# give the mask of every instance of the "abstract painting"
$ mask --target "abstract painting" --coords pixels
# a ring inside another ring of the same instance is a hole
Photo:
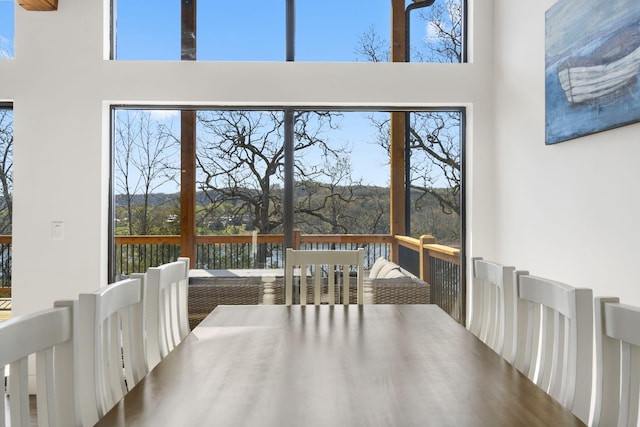
[[[640,121],[640,1],[636,0],[560,0],[546,12],[545,98],[546,144],[553,144]]]

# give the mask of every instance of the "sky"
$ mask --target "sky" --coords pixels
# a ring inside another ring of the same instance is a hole
[[[286,56],[285,1],[244,0],[240,2],[224,0],[198,0],[197,59],[219,61],[284,61]],[[299,0],[296,5],[295,61],[368,61],[356,53],[360,38],[372,28],[388,50],[390,35],[390,1],[342,0],[309,1]],[[180,60],[180,0],[117,0],[116,5],[116,58],[120,60]],[[388,172],[371,174],[371,167],[381,172],[387,163],[387,153],[375,143],[375,131],[367,118],[371,114],[354,112],[343,115],[340,132],[333,132],[331,137],[338,144],[350,146],[352,150],[352,164],[355,176],[364,178],[366,184],[387,186],[389,179]],[[14,56],[13,43],[14,33],[13,10],[16,0],[0,0],[0,58]],[[425,22],[412,15],[412,47],[418,47],[428,28]]]
[[[245,0],[241,2],[225,1],[207,1],[199,0],[197,8],[198,60],[234,60],[281,61],[285,59],[286,50],[285,29],[286,1]],[[357,59],[354,52],[361,34],[374,25],[378,33],[388,40],[390,24],[390,5],[389,1],[341,0],[328,0],[321,2],[303,0],[296,3],[296,61],[353,61]],[[140,54],[144,55],[145,59],[180,59],[180,2],[161,2],[149,0],[118,0],[118,59],[141,59]],[[142,15],[146,18],[144,24],[139,20]]]
[[[14,33],[14,21],[13,16],[14,0],[0,0],[0,58],[12,58],[14,55],[13,45]]]

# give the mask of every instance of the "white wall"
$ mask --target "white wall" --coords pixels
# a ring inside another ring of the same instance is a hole
[[[55,299],[76,297],[78,292],[91,290],[107,282],[108,136],[108,103],[146,103],[231,105],[414,106],[445,105],[464,105],[469,107],[468,147],[469,187],[468,207],[471,214],[468,231],[474,253],[488,253],[493,244],[493,205],[491,193],[493,172],[491,62],[492,2],[483,2],[482,9],[473,9],[473,63],[463,65],[441,64],[305,63],[203,63],[113,62],[103,60],[105,9],[102,0],[61,0],[57,12],[29,12],[16,7],[15,60],[0,60],[0,100],[14,101],[15,162],[14,167],[13,291],[15,315],[50,306]],[[51,239],[51,224],[56,221],[64,222],[64,240]]]
[[[497,224],[495,255],[499,262],[577,286],[593,288],[595,295],[618,295],[624,302],[640,306],[640,283],[633,273],[638,264],[638,256],[640,197],[636,188],[640,178],[638,163],[640,156],[640,125],[636,124],[545,147],[545,104],[544,69],[545,11],[554,4],[553,0],[534,2],[495,0],[495,89],[496,198],[495,212]]]

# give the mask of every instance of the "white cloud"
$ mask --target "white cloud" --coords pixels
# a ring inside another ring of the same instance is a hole
[[[431,22],[427,24],[426,29],[426,41],[433,40],[437,40],[440,34],[439,33],[439,29],[435,22]]]
[[[12,43],[9,39],[5,37],[0,34],[0,58],[13,58],[12,49]]]

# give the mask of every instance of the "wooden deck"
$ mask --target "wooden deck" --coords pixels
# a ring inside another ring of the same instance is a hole
[[[11,299],[9,298],[0,298],[0,321],[8,320],[11,316]]]

